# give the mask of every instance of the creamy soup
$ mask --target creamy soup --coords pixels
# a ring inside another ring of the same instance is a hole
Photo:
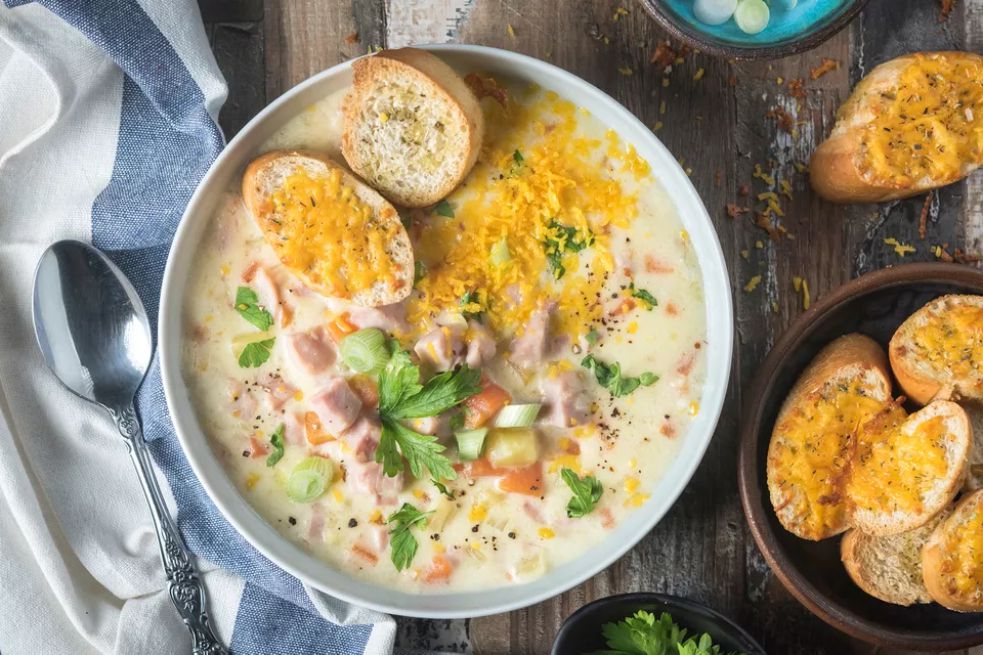
[[[649,499],[698,411],[705,368],[705,310],[697,260],[669,198],[633,147],[573,103],[544,90],[512,84],[507,102],[483,98],[488,130],[479,162],[459,190],[431,209],[401,212],[414,245],[417,275],[410,298],[396,305],[369,309],[318,295],[288,274],[233,188],[202,239],[186,297],[184,371],[203,429],[243,495],[280,533],[333,566],[362,579],[407,591],[467,590],[523,583],[585,552]],[[338,156],[339,96],[332,95],[291,121],[262,148],[312,148]],[[467,396],[435,416],[399,418],[421,404],[416,383]],[[410,400],[392,401],[402,383]]]

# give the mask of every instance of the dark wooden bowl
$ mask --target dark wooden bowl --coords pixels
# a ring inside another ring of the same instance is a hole
[[[667,611],[679,626],[686,629],[689,636],[705,633],[710,635],[723,652],[741,652],[747,655],[764,655],[765,651],[752,637],[730,619],[696,602],[674,596],[644,592],[617,595],[599,599],[584,606],[569,616],[560,628],[551,651],[551,655],[582,655],[606,649],[601,629],[603,624],[620,621],[640,610],[645,610],[658,615]]]
[[[862,332],[886,346],[897,327],[916,310],[934,298],[947,293],[983,294],[983,271],[955,264],[917,263],[880,270],[847,283],[821,299],[792,324],[765,359],[752,384],[742,424],[739,460],[739,485],[743,507],[754,538],[768,564],[788,590],[814,614],[836,628],[855,637],[881,646],[921,650],[949,650],[983,644],[983,613],[956,613],[936,604],[901,607],[872,598],[853,584],[839,559],[839,536],[814,543],[797,537],[782,528],[771,506],[766,480],[766,457],[773,426],[784,398],[805,367],[826,343],[849,332]]]
[[[702,32],[680,20],[672,10],[667,7],[663,0],[637,0],[655,21],[674,37],[701,51],[722,57],[747,60],[752,59],[775,59],[790,56],[815,48],[841,30],[863,9],[868,0],[850,0],[850,6],[839,15],[828,21],[822,21],[813,28],[799,33],[794,38],[765,45],[742,45],[718,38],[706,32]]]

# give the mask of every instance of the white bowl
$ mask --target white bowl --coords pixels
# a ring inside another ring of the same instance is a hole
[[[181,370],[182,310],[187,279],[199,240],[224,191],[237,184],[245,165],[274,132],[314,102],[351,84],[351,61],[322,72],[286,92],[249,122],[221,153],[199,185],[186,210],[172,246],[163,283],[159,324],[160,357],[166,399],[179,439],[197,477],[223,514],[251,544],[284,570],[335,597],[383,612],[430,618],[474,617],[514,610],[560,594],[606,568],[642,539],[666,513],[693,475],[714,432],[726,391],[732,356],[732,302],[724,258],[713,225],[694,187],[676,160],[650,130],[622,106],[594,86],[557,67],[523,55],[486,47],[462,45],[426,46],[459,70],[476,70],[528,80],[574,101],[620,134],[624,142],[633,144],[676,205],[677,213],[690,236],[700,267],[705,298],[707,333],[707,375],[700,404],[702,409],[684,436],[677,457],[652,492],[650,500],[634,512],[602,542],[578,558],[551,570],[533,582],[481,591],[434,594],[405,593],[359,580],[308,554],[280,534],[246,502],[216,458],[198,422]]]

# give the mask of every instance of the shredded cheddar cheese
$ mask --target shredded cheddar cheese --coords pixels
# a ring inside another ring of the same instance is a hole
[[[312,177],[307,171],[299,168],[272,194],[270,211],[263,213],[259,220],[266,239],[282,262],[291,269],[303,272],[312,284],[324,286],[330,295],[348,299],[352,294],[372,288],[378,279],[392,288],[397,283],[395,264],[388,249],[389,243],[396,237],[398,222],[375,216],[371,207],[360,199],[354,189],[344,183],[340,169],[333,169],[321,176]]]
[[[597,139],[580,128],[576,106],[552,93],[534,89],[514,98],[505,108],[493,102],[486,105],[487,131],[485,151],[466,184],[448,199],[455,208],[454,217],[432,216],[421,223],[415,251],[428,272],[419,282],[408,304],[408,321],[422,332],[442,310],[459,310],[462,297],[469,292],[477,310],[484,311],[491,328],[503,336],[518,333],[542,301],[558,301],[556,330],[576,338],[602,315],[600,295],[606,276],[615,270],[611,239],[611,228],[627,228],[638,214],[637,191],[610,175],[609,168],[626,174],[630,186],[650,179],[650,165],[630,146],[626,147],[612,130]],[[558,244],[565,273],[557,279],[551,270],[546,243]],[[506,265],[494,265],[489,255],[494,244],[506,243],[510,258]],[[590,244],[576,252],[564,248],[567,239]]]
[[[983,65],[973,60],[957,60],[943,53],[912,55],[917,60],[902,71],[895,87],[878,93],[871,110],[878,117],[866,126],[857,163],[858,171],[870,182],[906,187],[929,178],[937,185],[946,184],[956,180],[964,173],[964,165],[983,161]]]

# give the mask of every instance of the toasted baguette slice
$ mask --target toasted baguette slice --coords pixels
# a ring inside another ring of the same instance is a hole
[[[973,442],[964,490],[968,492],[983,488],[983,403],[975,402],[973,403],[961,403],[969,418],[973,437]]]
[[[962,498],[950,516],[936,528],[922,552],[922,563],[925,586],[933,599],[944,606],[957,611],[968,612],[983,612],[983,490],[978,490]]]
[[[860,424],[876,414],[892,400],[886,355],[876,342],[860,334],[850,334],[828,344],[812,361],[795,384],[780,411],[772,434],[767,461],[767,478],[771,501],[779,520],[786,529],[804,539],[819,540],[841,533],[849,527],[844,493],[855,432]]]
[[[969,52],[919,52],[900,57],[878,66],[861,81],[837,114],[837,121],[830,136],[814,153],[810,165],[812,187],[822,196],[834,202],[876,202],[907,197],[961,180],[983,163],[983,57]]]
[[[388,305],[404,299],[411,291],[414,274],[414,258],[411,242],[394,207],[371,188],[361,182],[324,154],[306,151],[273,151],[257,158],[245,169],[242,186],[243,198],[267,241],[283,264],[312,290],[329,297],[343,298],[364,306]]]
[[[484,118],[479,102],[460,76],[433,54],[413,48],[383,51],[355,62],[353,85],[343,101],[342,153],[352,169],[393,202],[408,207],[421,207],[435,204],[459,185],[474,165],[479,154],[485,129]]]
[[[865,533],[880,536],[899,534],[923,526],[951,502],[964,483],[972,439],[967,415],[959,405],[950,401],[938,400],[910,415],[898,404],[893,404],[869,421],[859,430],[846,493],[849,504],[850,523]]]
[[[920,404],[926,404],[934,398],[983,400],[983,296],[967,295],[947,295],[931,301],[909,317],[894,334],[889,346],[889,353],[892,369],[901,387],[909,398]]]
[[[908,606],[918,603],[927,603],[933,601],[923,583],[922,560],[922,549],[935,529],[948,515],[948,511],[944,510],[925,525],[914,530],[891,536],[878,537],[869,535],[855,529],[846,533],[841,542],[841,558],[850,577],[865,592],[883,601],[894,604]]]

